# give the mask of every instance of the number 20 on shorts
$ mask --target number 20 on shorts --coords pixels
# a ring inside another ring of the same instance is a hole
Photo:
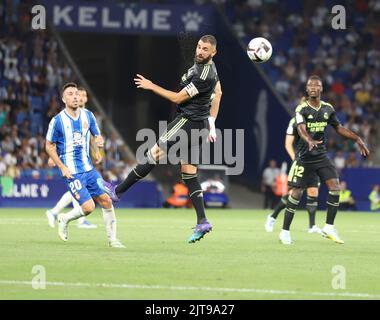
[[[82,186],[80,180],[77,179],[73,181],[69,183],[69,184],[71,191],[73,194],[78,191],[82,189]]]

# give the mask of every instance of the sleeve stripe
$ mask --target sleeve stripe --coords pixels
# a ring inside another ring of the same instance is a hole
[[[305,121],[304,122],[304,118],[298,111],[296,114],[296,120],[297,124],[304,123]]]
[[[200,79],[204,80],[206,79],[210,69],[210,65],[205,65],[201,74]]]
[[[93,113],[91,111],[90,115],[91,113],[91,116],[93,119],[95,127],[96,132],[97,130],[98,135],[101,135],[101,133],[96,119]]]
[[[52,141],[54,128],[55,128],[55,118],[52,118],[52,119],[49,125],[46,137],[46,140],[51,141]]]
[[[191,83],[187,85],[184,89],[186,90],[190,97],[192,97],[196,96],[199,92],[198,90],[192,82]]]
[[[294,135],[294,131],[293,126],[289,126],[287,129],[286,134],[289,135]]]

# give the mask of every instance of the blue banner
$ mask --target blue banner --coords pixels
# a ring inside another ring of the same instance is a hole
[[[5,190],[8,192],[1,192],[0,203],[0,207],[41,207],[43,208],[54,207],[63,194],[67,192],[68,190],[62,179],[56,179],[50,180],[40,179],[24,178],[14,180],[10,190]],[[115,203],[115,207],[138,207],[142,208],[147,207],[162,207],[163,200],[161,192],[157,183],[152,181],[141,181],[134,186],[125,194],[120,202]]]
[[[213,25],[213,7],[206,5],[199,6],[189,5],[164,5],[156,4],[116,3],[109,1],[94,1],[90,2],[78,1],[45,0],[41,1],[46,9],[48,19],[60,31],[90,32],[140,34],[175,35],[179,32],[185,32],[200,33],[207,29]]]

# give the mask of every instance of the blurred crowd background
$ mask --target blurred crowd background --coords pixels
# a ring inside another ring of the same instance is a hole
[[[379,149],[380,133],[380,28],[380,2],[375,0],[342,1],[351,5],[347,7],[347,30],[339,32],[331,28],[329,8],[334,5],[333,1],[313,0],[307,1],[253,0],[217,0],[211,1],[193,0],[195,4],[215,3],[225,15],[238,38],[245,44],[256,35],[270,39],[274,49],[273,58],[267,63],[260,66],[287,107],[293,111],[304,94],[305,81],[310,74],[316,74],[322,77],[324,84],[323,99],[333,104],[342,123],[347,127],[362,136],[372,150]],[[52,177],[57,174],[56,169],[47,169],[47,156],[44,150],[44,137],[50,119],[60,111],[62,107],[58,91],[66,81],[77,81],[76,76],[62,55],[57,42],[48,31],[30,32],[30,0],[0,0],[0,175],[43,177]],[[115,135],[107,132],[100,114],[93,110],[106,139],[105,158],[101,170],[112,179],[122,178],[127,174],[134,161],[123,157],[124,142]],[[374,159],[370,157],[364,161],[357,151],[355,144],[333,135],[329,140],[330,155],[339,170],[346,167],[375,166]],[[183,1],[143,1],[178,3]]]

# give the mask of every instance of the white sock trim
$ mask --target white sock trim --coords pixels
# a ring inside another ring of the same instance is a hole
[[[73,209],[64,215],[64,219],[68,222],[75,220],[76,220],[81,217],[84,217],[85,215],[82,210],[81,207],[77,208],[79,207]]]
[[[105,224],[107,236],[110,242],[111,241],[115,241],[116,239],[116,230],[117,232],[116,225],[116,218],[114,210],[114,208],[113,206],[109,209],[102,208],[103,217]]]
[[[58,202],[57,202],[56,206],[52,209],[51,210],[54,214],[58,214],[66,207],[70,204],[72,203],[73,198],[69,190],[65,194],[64,193]]]

